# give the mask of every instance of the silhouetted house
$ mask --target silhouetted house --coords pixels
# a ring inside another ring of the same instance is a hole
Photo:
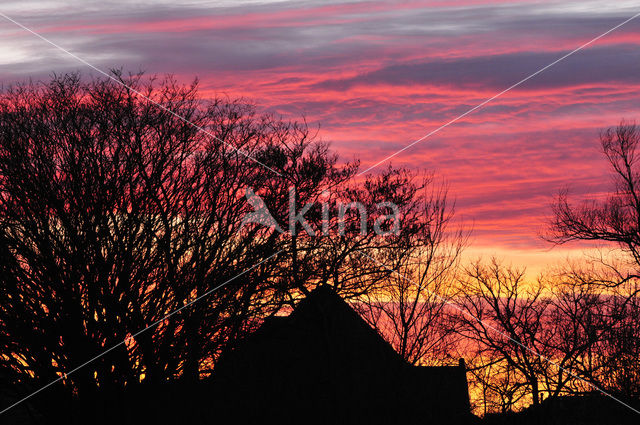
[[[464,362],[454,367],[417,367],[407,364],[379,334],[374,330],[345,302],[333,290],[322,286],[303,299],[289,316],[270,318],[234,351],[218,362],[212,383],[217,413],[237,423],[289,423],[304,424],[319,423],[336,424],[340,423],[361,424],[463,423],[471,418]]]

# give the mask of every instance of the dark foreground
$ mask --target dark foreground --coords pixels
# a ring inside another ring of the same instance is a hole
[[[173,383],[154,387],[142,385],[117,394],[97,394],[91,399],[78,400],[62,399],[54,388],[4,414],[0,422],[4,424],[148,424],[211,424],[222,423],[245,424],[261,423],[298,424],[384,424],[446,424],[453,423],[445,418],[437,421],[430,420],[427,411],[424,417],[408,418],[398,411],[398,417],[404,416],[402,423],[385,418],[374,419],[366,412],[362,412],[367,421],[334,415],[336,406],[327,405],[323,411],[305,412],[295,405],[285,406],[281,412],[259,412],[249,399],[233,403],[234,412],[227,406],[220,405],[220,401],[229,399],[226,395],[212,392],[214,385],[209,381],[203,381],[195,384]],[[535,409],[531,408],[519,413],[488,415],[483,419],[468,415],[463,421],[460,417],[457,423],[481,425],[536,424],[580,425],[639,424],[640,415],[613,401],[598,395],[580,397],[562,398],[552,405],[545,403]],[[5,406],[9,400],[3,397],[2,402]],[[640,407],[636,401],[634,407]]]

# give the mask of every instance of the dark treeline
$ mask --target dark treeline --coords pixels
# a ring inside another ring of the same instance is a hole
[[[503,265],[495,260],[486,263],[477,262],[448,273],[455,280],[439,285],[440,270],[435,270],[432,281],[410,280],[395,276],[379,286],[384,289],[366,294],[356,305],[368,320],[410,363],[426,365],[452,364],[460,357],[466,359],[472,404],[477,414],[511,412],[566,396],[591,394],[603,390],[625,400],[636,399],[640,394],[640,304],[637,282],[626,282],[613,288],[603,288],[595,283],[585,284],[586,273],[576,280],[575,271],[550,274],[532,282],[525,279],[524,269]],[[404,276],[431,276],[421,263]]]
[[[592,285],[583,285],[562,276],[542,278],[535,282],[524,282],[522,271],[492,263],[488,265],[473,265],[465,279],[458,301],[463,313],[454,314],[452,319],[457,335],[463,339],[470,366],[469,378],[475,388],[475,402],[480,412],[506,412],[566,396],[598,393],[603,390],[625,400],[633,399],[640,394],[640,326],[637,322],[640,306],[636,293],[638,285],[627,285],[605,292]]]
[[[11,402],[61,377],[55,391],[81,400],[98,392],[113,393],[140,383],[153,384],[174,380],[195,381],[210,374],[217,358],[269,316],[295,304],[298,299],[318,285],[330,285],[347,300],[368,292],[392,273],[371,259],[393,266],[430,243],[432,219],[444,205],[442,200],[432,194],[429,178],[419,178],[406,170],[391,168],[366,179],[354,180],[358,162],[341,164],[326,143],[317,140],[304,123],[288,122],[267,114],[257,114],[255,107],[242,100],[198,98],[197,83],[185,86],[168,77],[161,80],[114,72],[114,79],[83,80],[77,73],[53,77],[50,82],[15,85],[0,94],[0,371],[5,399]],[[261,197],[282,230],[251,224],[243,226],[243,218],[254,210],[245,197],[249,190]],[[316,232],[312,237],[297,221],[289,229],[289,193],[295,189],[295,212],[310,202],[314,204],[303,216]],[[356,200],[368,211],[364,232],[357,209],[344,207]],[[72,374],[66,373],[113,346],[113,350]],[[387,215],[391,212],[380,202],[391,202],[399,208],[397,222]],[[212,290],[203,300],[189,304]]]
[[[552,205],[552,218],[543,237],[551,243],[561,244],[576,240],[603,242],[604,248],[585,258],[552,268],[533,281],[527,279],[523,268],[503,265],[497,260],[459,265],[462,236],[434,238],[431,248],[416,253],[418,257],[407,256],[395,275],[386,280],[379,290],[362,297],[358,305],[364,316],[409,362],[416,364],[440,364],[464,357],[469,368],[470,395],[477,414],[504,413],[570,396],[596,394],[604,391],[617,398],[637,404],[640,393],[640,281],[640,170],[637,149],[640,138],[640,131],[634,124],[624,123],[601,134],[602,151],[610,165],[615,187],[607,198],[598,202],[570,203],[568,190],[562,190]]]
[[[453,223],[453,210],[445,186],[434,183],[432,176],[391,167],[365,178],[356,178],[358,161],[344,162],[302,122],[292,122],[262,113],[245,100],[199,98],[197,82],[183,86],[170,77],[159,79],[113,72],[114,79],[83,79],[76,73],[53,77],[50,82],[15,85],[0,93],[0,397],[6,405],[55,380],[57,397],[82,400],[139,386],[172,382],[193,383],[211,375],[217,361],[268,317],[288,310],[318,285],[330,285],[374,326],[410,364],[440,365],[466,358],[475,413],[505,412],[563,396],[588,393],[597,388],[632,399],[640,391],[640,332],[636,274],[640,267],[640,193],[635,151],[639,138],[635,126],[624,124],[602,135],[603,147],[617,177],[615,191],[604,203],[572,206],[565,191],[558,196],[547,239],[558,244],[581,239],[610,242],[622,249],[612,257],[577,264],[527,283],[523,271],[497,262],[460,264],[468,233]],[[251,192],[258,195],[278,224],[270,227],[242,222],[257,207],[246,199]],[[290,216],[292,198],[295,212],[303,211],[310,230]],[[109,349],[106,353],[72,374],[67,373]],[[392,218],[389,203],[397,206],[398,214]],[[363,221],[355,202],[367,213]],[[27,404],[38,406],[38,395]]]

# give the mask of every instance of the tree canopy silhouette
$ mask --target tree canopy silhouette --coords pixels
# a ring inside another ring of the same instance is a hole
[[[606,258],[601,259],[607,272],[593,282],[610,286],[615,286],[640,277],[640,164],[637,150],[640,139],[640,129],[634,124],[623,121],[616,127],[607,129],[600,136],[601,148],[612,173],[614,185],[613,191],[603,201],[586,201],[577,205],[570,203],[567,189],[561,192],[558,196],[553,206],[554,215],[550,223],[547,239],[558,244],[562,244],[572,241],[595,241],[616,244],[624,254],[621,261],[608,262]]]
[[[78,73],[55,76],[47,83],[16,84],[0,93],[0,367],[6,383],[19,393],[22,383],[33,389],[61,377],[69,394],[80,396],[143,382],[155,383],[173,379],[195,380],[208,373],[219,356],[263,320],[319,285],[330,285],[345,298],[361,295],[390,274],[363,256],[398,259],[409,252],[427,228],[420,191],[421,186],[407,170],[390,168],[377,176],[355,182],[358,161],[341,164],[326,144],[316,139],[306,125],[259,113],[245,100],[199,98],[197,81],[185,86],[170,77],[162,79],[114,72],[114,79],[83,79]],[[248,187],[261,197],[282,228],[288,228],[290,192],[294,188],[296,211],[309,202],[316,203],[304,216],[317,232],[279,232],[261,225],[243,225],[243,218],[253,209],[244,199]],[[393,202],[399,209],[397,232],[374,232],[375,225],[390,227],[386,209],[374,208],[382,202]],[[370,210],[364,232],[358,230],[362,219],[354,209],[343,208],[348,200],[356,200]],[[64,373],[123,341],[119,346],[72,375]],[[216,287],[207,298],[164,318]],[[137,333],[158,321],[148,332]]]

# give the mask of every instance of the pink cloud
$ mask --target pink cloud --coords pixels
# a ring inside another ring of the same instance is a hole
[[[347,160],[358,155],[365,166],[373,164],[625,19],[625,13],[604,15],[564,12],[560,6],[547,16],[540,13],[542,4],[532,3],[470,1],[390,2],[375,1],[337,5],[237,7],[139,15],[72,16],[54,24],[36,25],[37,30],[61,42],[73,39],[79,53],[109,55],[110,66],[122,64],[158,73],[171,72],[186,81],[198,74],[205,97],[223,93],[255,99],[261,107],[294,119],[304,114],[311,125],[321,124],[321,133]],[[458,210],[467,222],[473,222],[478,246],[539,250],[541,242],[537,234],[549,212],[549,204],[560,187],[573,184],[579,194],[606,192],[608,185],[607,170],[597,150],[598,130],[640,116],[637,105],[640,82],[637,65],[640,27],[632,22],[626,26],[393,159],[393,164],[433,170],[449,182]]]

